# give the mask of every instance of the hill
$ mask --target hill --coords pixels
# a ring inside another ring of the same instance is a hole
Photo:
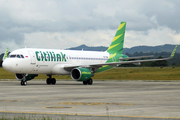
[[[69,48],[66,50],[78,50],[91,51],[103,51],[107,50],[108,47],[100,46],[95,47],[91,46],[87,46],[84,44],[76,47],[74,47]]]
[[[153,46],[138,46],[130,48],[128,48],[124,49],[124,52],[122,53],[127,53],[134,54],[136,52],[151,53],[152,52],[156,53],[167,52],[172,52],[172,51],[175,47],[177,45],[166,44],[165,45]],[[180,53],[180,48],[178,47],[176,52],[179,53]]]
[[[155,46],[138,46],[130,48],[124,48],[123,51],[124,54],[128,53],[130,54],[134,54],[136,52],[150,53],[152,52],[156,53],[167,52],[172,52],[173,48],[174,50],[175,45],[167,44],[163,45]],[[68,50],[81,50],[83,49],[85,51],[105,51],[109,48],[107,47],[101,46],[93,47],[87,46],[83,44],[84,45],[81,45],[76,47],[68,48]],[[177,51],[177,53],[180,53],[180,49],[178,46]]]

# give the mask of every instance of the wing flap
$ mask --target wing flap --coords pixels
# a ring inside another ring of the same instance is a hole
[[[146,58],[155,57],[152,55],[148,56],[141,56],[135,57],[123,58],[119,58],[120,61],[133,59]]]

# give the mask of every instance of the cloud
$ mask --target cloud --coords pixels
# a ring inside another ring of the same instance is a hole
[[[25,34],[25,44],[24,46],[36,48],[36,47],[41,48],[47,48],[64,49],[80,45],[83,43],[86,43],[86,45],[91,46],[109,46],[113,38],[112,33],[115,34],[113,30],[98,30],[96,31],[90,30],[86,31],[82,31],[66,32],[59,32],[53,33],[43,32],[29,33]],[[37,42],[34,42],[35,41]]]
[[[167,27],[160,27],[157,29],[151,29],[146,32],[147,31],[131,31],[133,30],[126,32],[125,39],[126,39],[125,42],[125,47],[131,48],[130,47],[143,45],[150,46],[160,45],[167,44],[176,44],[180,43],[180,33]]]
[[[87,1],[79,0],[70,0],[66,1],[60,0],[18,0],[14,1],[10,0],[0,0],[0,17],[1,15],[0,24],[0,46],[1,44],[0,52],[3,52],[5,48],[5,44],[10,42],[14,43],[14,47],[10,48],[13,50],[18,47],[23,47],[28,44],[29,47],[61,48],[75,46],[83,44],[95,46],[101,45],[108,46],[112,39],[120,22],[125,20],[127,23],[126,28],[127,28],[126,32],[129,37],[127,41],[127,46],[133,46],[140,44],[152,45],[147,39],[152,40],[154,44],[153,45],[160,44],[160,43],[165,44],[170,43],[165,37],[169,38],[171,36],[173,43],[177,44],[179,36],[179,32],[180,24],[179,25],[180,18],[179,14],[180,8],[180,1],[178,0],[169,1],[169,0],[158,1],[152,0],[151,1],[147,0],[125,0],[127,1],[119,0],[115,0],[111,1],[107,0],[85,0]],[[161,37],[164,36],[164,37],[162,42],[158,42]],[[136,43],[128,42],[129,41],[136,41]],[[132,39],[134,35],[139,35]],[[171,34],[167,33],[168,29]],[[42,46],[40,44],[43,42]],[[56,45],[60,42],[58,46]]]

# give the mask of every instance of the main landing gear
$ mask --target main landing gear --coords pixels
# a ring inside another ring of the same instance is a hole
[[[92,85],[93,83],[93,81],[91,77],[89,80],[85,81],[83,81],[83,84],[85,85],[89,84],[87,85]]]
[[[47,78],[46,82],[49,86],[49,84],[54,84],[52,85],[56,84],[56,79],[51,77],[53,76],[51,75],[47,75],[50,77],[48,78]]]
[[[20,84],[23,86],[23,85],[26,86],[27,85],[27,81],[23,81],[23,79]]]

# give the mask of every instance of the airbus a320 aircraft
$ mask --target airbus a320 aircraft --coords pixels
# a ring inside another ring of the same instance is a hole
[[[171,59],[174,55],[177,47],[177,45],[169,58],[157,59],[137,60],[129,61],[130,59],[134,59],[147,57],[149,56],[133,57],[129,58],[129,57],[123,54],[122,55],[123,49],[124,38],[125,34],[126,22],[121,22],[121,23],[110,46],[109,47],[106,52],[83,51],[71,50],[49,49],[45,49],[25,48],[12,51],[7,57],[8,50],[8,48],[6,52],[3,63],[3,68],[8,71],[15,73],[15,77],[19,80],[21,81],[21,85],[26,85],[28,81],[33,79],[40,74],[45,74],[50,77],[46,79],[46,83],[49,84],[56,84],[56,79],[51,77],[53,76],[51,75],[71,75],[71,78],[76,81],[81,81],[85,85],[92,85],[93,81],[91,77],[93,77],[95,72],[96,73],[101,72],[110,69],[115,66],[122,64],[127,64],[131,63],[139,65],[141,62],[156,61],[166,60]]]

